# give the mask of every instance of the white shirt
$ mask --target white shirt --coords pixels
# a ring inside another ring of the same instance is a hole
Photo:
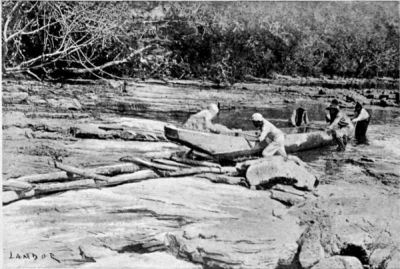
[[[356,118],[351,121],[356,122],[368,119],[370,116],[368,112],[363,108],[362,108],[359,114]]]
[[[278,138],[280,138],[284,136],[283,132],[277,128],[271,123],[268,121],[264,119],[263,121],[263,125],[261,129],[261,133],[259,137],[259,140],[262,141],[266,139],[267,137],[274,141]]]

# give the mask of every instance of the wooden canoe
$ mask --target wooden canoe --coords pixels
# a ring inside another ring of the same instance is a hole
[[[174,126],[165,126],[164,130],[166,138],[170,140],[186,146],[197,151],[210,155],[218,160],[232,160],[236,158],[261,154],[263,147],[254,147],[254,136],[255,132],[236,133],[231,135],[223,134],[216,134],[178,128]],[[288,134],[285,135],[285,148],[288,153],[290,153],[312,149],[330,145],[332,145],[333,140],[332,136],[323,131],[312,131],[312,132]]]

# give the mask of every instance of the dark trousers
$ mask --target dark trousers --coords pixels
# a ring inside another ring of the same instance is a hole
[[[359,142],[366,142],[367,138],[366,139],[366,134],[370,120],[370,118],[368,118],[368,119],[360,121],[357,122],[355,130],[355,139]]]

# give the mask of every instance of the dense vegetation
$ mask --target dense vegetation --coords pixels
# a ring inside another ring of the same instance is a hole
[[[217,81],[229,81],[242,80],[249,76],[266,78],[277,74],[308,76],[333,76],[366,78],[386,76],[399,78],[399,2],[393,2],[26,2],[2,1],[2,18],[3,70],[7,73],[28,73],[38,78],[50,79],[69,76],[90,77],[117,77],[121,76],[144,77],[205,78]]]

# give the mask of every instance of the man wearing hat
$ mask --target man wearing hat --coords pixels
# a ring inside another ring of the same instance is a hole
[[[285,158],[286,161],[288,157],[285,150],[284,141],[284,133],[267,120],[259,113],[252,114],[252,120],[255,127],[261,130],[261,132],[258,138],[261,146],[265,143],[269,143],[268,144],[263,151],[262,154],[265,157],[272,156],[277,153]]]
[[[207,109],[205,109],[191,116],[190,117],[183,126],[188,129],[203,131],[208,131],[214,133],[218,133],[231,132],[232,130],[220,124],[214,124],[212,123],[212,119],[216,117],[216,116],[219,112],[219,109],[217,104],[212,103],[208,105]]]
[[[349,117],[343,112],[340,109],[338,100],[333,99],[329,107],[327,108],[328,112],[326,118],[329,123],[327,132],[332,134],[333,137],[338,146],[337,151],[344,151],[346,147],[348,141],[351,137],[354,130],[354,126]]]

